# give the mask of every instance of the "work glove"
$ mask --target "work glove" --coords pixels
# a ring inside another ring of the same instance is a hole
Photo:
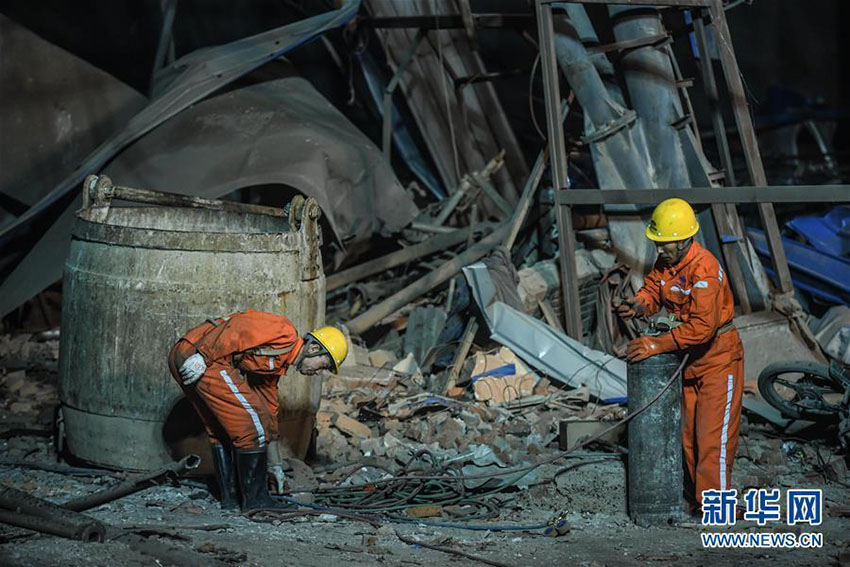
[[[677,349],[671,333],[665,333],[658,336],[641,336],[633,340],[628,344],[626,352],[626,358],[629,363],[633,363],[641,361],[658,354],[669,352]]]
[[[646,312],[646,306],[641,302],[633,298],[631,299],[625,299],[616,309],[617,314],[624,320],[629,320],[636,317],[643,317]]]
[[[269,465],[267,470],[269,483],[272,486],[271,493],[282,494],[285,489],[285,473],[281,464]]]
[[[272,487],[271,492],[278,494],[282,494],[285,489],[285,477],[280,441],[274,440],[268,446],[267,451],[268,461],[267,470],[269,483]]]
[[[179,369],[179,373],[183,381],[183,385],[191,385],[198,381],[203,375],[207,368],[203,355],[196,353],[186,359]]]

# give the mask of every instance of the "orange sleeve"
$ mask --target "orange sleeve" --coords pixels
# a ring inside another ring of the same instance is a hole
[[[291,349],[296,346],[300,338],[292,322],[282,315],[247,310],[232,315],[220,325],[209,332],[194,343],[196,349],[210,361],[215,361],[260,347],[274,349]]]
[[[657,262],[652,271],[645,277],[643,286],[635,295],[635,300],[643,304],[646,309],[646,316],[650,316],[658,312],[661,306],[660,284],[662,273]]]
[[[718,278],[704,275],[692,284],[690,292],[691,309],[687,321],[672,330],[671,334],[679,349],[681,349],[709,342],[715,335],[721,323],[719,319],[721,310],[721,297],[722,285]]]

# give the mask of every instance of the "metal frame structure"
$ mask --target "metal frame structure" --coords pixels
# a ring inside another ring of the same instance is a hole
[[[747,167],[753,187],[656,190],[614,190],[574,191],[569,189],[564,134],[559,121],[560,92],[552,11],[555,0],[537,0],[536,9],[547,123],[550,163],[554,186],[558,188],[556,201],[560,244],[561,276],[563,290],[566,330],[569,335],[580,340],[582,336],[571,207],[578,204],[619,204],[652,203],[671,196],[686,196],[691,202],[712,204],[719,233],[742,235],[742,227],[730,224],[726,219],[738,220],[734,203],[758,203],[759,213],[766,235],[780,293],[793,293],[791,278],[772,202],[850,201],[850,186],[798,187],[768,187],[764,170],[721,0],[571,0],[580,4],[609,4],[694,9],[695,30],[701,54],[706,52],[704,17],[708,18],[717,38],[718,50]],[[710,63],[701,65],[705,86],[712,110],[712,120],[727,181],[733,183],[730,152],[720,111],[717,87],[709,57],[702,58]],[[729,270],[731,278],[740,280],[740,270]],[[749,310],[749,303],[738,294],[745,310]],[[727,264],[734,264],[738,259],[726,257]]]
[[[713,204],[811,203],[850,202],[850,185],[799,185],[795,186],[746,186],[730,188],[643,189],[608,190],[604,191],[583,189],[579,190],[562,189],[558,193],[558,202],[564,206],[616,204],[653,204],[666,199],[686,195],[689,202],[693,204]]]

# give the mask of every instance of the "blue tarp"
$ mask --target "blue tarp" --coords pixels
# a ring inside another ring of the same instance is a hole
[[[819,250],[809,245],[787,237],[782,237],[782,242],[795,286],[826,302],[840,304],[850,305],[850,259]],[[747,233],[754,247],[760,256],[766,260],[771,258],[764,232],[754,228],[748,228]],[[768,261],[764,261],[765,267],[770,276],[774,276]]]

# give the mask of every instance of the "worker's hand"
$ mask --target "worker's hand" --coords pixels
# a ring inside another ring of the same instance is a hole
[[[616,309],[617,314],[624,320],[629,320],[636,317],[642,317],[645,315],[646,309],[645,305],[641,302],[633,298],[629,299],[625,299]]]
[[[626,352],[626,358],[629,363],[633,363],[641,361],[655,355],[675,350],[675,344],[670,333],[666,333],[657,337],[649,336],[641,336],[633,340],[628,344]]]
[[[203,375],[207,367],[202,354],[196,353],[185,360],[183,364],[179,369],[179,373],[183,381],[183,385],[191,385],[198,381]]]
[[[281,464],[272,465],[270,464],[267,470],[269,482],[272,487],[272,493],[281,494],[285,491],[285,473]]]

